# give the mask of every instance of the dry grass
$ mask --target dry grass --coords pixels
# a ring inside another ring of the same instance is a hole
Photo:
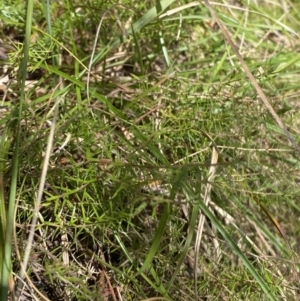
[[[21,117],[21,137],[15,223],[15,239],[13,255],[13,269],[16,283],[27,240],[40,180],[55,104],[59,101],[59,111],[51,154],[29,261],[22,300],[145,300],[155,297],[159,300],[297,300],[299,295],[298,278],[299,207],[297,203],[298,187],[298,155],[244,74],[244,68],[224,39],[219,27],[202,4],[173,4],[146,26],[138,21],[154,3],[88,3],[84,6],[76,2],[63,1],[61,5],[53,4],[51,11],[53,36],[45,34],[46,28],[38,10],[33,20],[34,34],[29,54],[31,75],[37,77],[26,82],[26,99]],[[294,142],[298,144],[298,40],[299,24],[297,20],[298,4],[286,1],[239,3],[232,1],[228,3],[214,3],[218,16],[275,112],[286,125]],[[15,108],[20,94],[20,86],[14,77],[5,77],[3,72],[1,83],[3,114],[1,118],[2,133],[1,158],[2,198],[7,198],[12,175],[11,158],[15,140]],[[1,64],[12,69],[20,64],[23,30],[17,21],[23,14],[21,5],[15,14],[4,19],[2,39],[8,59]],[[197,236],[200,252],[194,251]],[[52,55],[59,56],[59,61],[53,64]],[[124,40],[118,40],[121,32]]]

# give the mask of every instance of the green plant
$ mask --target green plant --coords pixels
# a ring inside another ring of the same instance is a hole
[[[287,143],[286,136],[257,96],[251,82],[246,79],[242,66],[220,32],[220,24],[224,26],[252,74],[280,119],[286,124],[294,143],[298,143],[298,113],[296,109],[298,60],[295,35],[299,28],[297,17],[298,5],[286,0],[291,12],[286,15],[280,1],[260,4],[224,5],[216,2],[212,10],[217,11],[221,24],[215,23],[206,7],[196,2],[179,4],[171,0],[152,3],[94,1],[81,2],[65,0],[61,3],[36,4],[36,9],[27,26],[24,49],[16,34],[6,42],[14,44],[15,50],[8,54],[10,68],[20,64],[20,50],[28,55],[28,63],[23,62],[20,68],[26,87],[11,83],[10,103],[2,101],[9,114],[2,119],[0,154],[1,241],[7,243],[6,252],[2,243],[0,254],[8,263],[12,257],[12,272],[20,272],[20,263],[25,257],[26,274],[36,286],[38,277],[44,289],[28,290],[31,294],[47,295],[49,299],[100,300],[107,298],[134,300],[193,300],[198,297],[210,300],[294,300],[297,294],[297,285],[294,280],[298,272],[297,245],[299,207],[297,203],[298,154]],[[21,8],[9,16],[5,9],[0,12],[5,30],[12,25],[21,33],[23,16]],[[12,244],[4,233],[15,222],[15,251],[9,252]],[[40,70],[41,76],[34,82],[25,81],[26,66],[28,71]],[[2,265],[2,287],[7,286],[10,267]],[[6,214],[6,195],[10,195],[10,215]],[[18,113],[12,108],[19,95],[21,100]],[[5,288],[1,293],[4,301],[8,292]],[[11,156],[12,150],[18,151],[13,162]],[[23,4],[15,1],[16,8]]]

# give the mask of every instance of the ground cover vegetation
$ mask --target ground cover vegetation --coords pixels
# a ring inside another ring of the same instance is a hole
[[[87,0],[33,1],[5,0],[0,3],[0,68],[1,117],[0,122],[0,230],[1,300],[285,300],[299,300],[299,167],[299,90],[300,4],[296,1],[282,0],[216,1],[211,3],[216,19],[207,2],[169,1],[115,1]],[[277,116],[286,126],[287,132],[266,106],[235,51],[239,52]],[[234,44],[234,48],[224,35],[224,28]]]

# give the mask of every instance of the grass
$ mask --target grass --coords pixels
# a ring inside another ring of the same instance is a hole
[[[0,64],[21,70],[23,53],[28,53],[27,71],[38,74],[37,80],[23,80],[25,87],[20,86],[16,76],[1,89],[2,103],[5,113],[1,113],[0,178],[1,216],[1,296],[5,301],[9,286],[17,297],[24,278],[24,294],[52,300],[297,300],[299,294],[298,277],[299,255],[298,160],[299,155],[261,100],[245,74],[242,66],[204,5],[171,1],[137,3],[125,0],[120,3],[95,1],[86,3],[64,0],[60,3],[44,6],[34,3],[34,14],[26,20],[24,2],[17,1],[0,4],[2,39],[7,48],[8,58]],[[213,7],[273,108],[285,124],[295,142],[299,145],[298,130],[298,61],[299,4],[288,0],[268,2],[215,3]],[[30,253],[25,278],[19,270],[26,254],[26,246]],[[13,242],[7,232],[12,225],[14,230]],[[30,228],[34,215],[38,218],[32,232]],[[27,240],[31,231],[33,242]],[[7,7],[15,7],[12,14]]]

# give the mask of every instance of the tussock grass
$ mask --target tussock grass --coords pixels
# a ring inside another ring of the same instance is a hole
[[[8,282],[12,289],[23,283],[18,277],[26,246],[31,249],[22,297],[46,295],[49,300],[182,300],[297,300],[299,294],[298,279],[298,155],[259,97],[244,73],[242,66],[204,5],[170,1],[137,3],[124,1],[120,3],[95,1],[82,4],[77,1],[67,1],[36,7],[30,22],[33,31],[24,39],[31,44],[27,50],[23,48],[25,19],[23,3],[14,2],[14,14],[5,14],[7,3],[0,7],[3,44],[10,44],[8,59],[0,64],[11,69],[20,65],[22,50],[28,54],[28,75],[38,71],[37,80],[24,81],[25,87],[20,86],[16,77],[3,85],[0,148],[1,254],[2,270],[2,297],[7,295]],[[288,1],[231,3],[214,3],[214,8],[237,48],[276,112],[286,125],[298,145],[298,40],[299,24],[297,20],[298,4]],[[39,192],[41,197],[32,243],[27,242]],[[8,225],[14,225],[14,242],[10,243],[6,233]],[[14,217],[7,214],[7,203],[9,198],[16,208]],[[41,172],[45,161],[48,168],[41,195]],[[12,152],[17,149],[18,168],[13,168]],[[12,277],[4,264],[12,257]],[[53,143],[48,143],[52,125],[54,132]],[[51,149],[48,165],[45,159],[47,147]],[[11,255],[4,250],[5,243],[12,247]],[[196,236],[200,245],[199,253],[195,250]]]

